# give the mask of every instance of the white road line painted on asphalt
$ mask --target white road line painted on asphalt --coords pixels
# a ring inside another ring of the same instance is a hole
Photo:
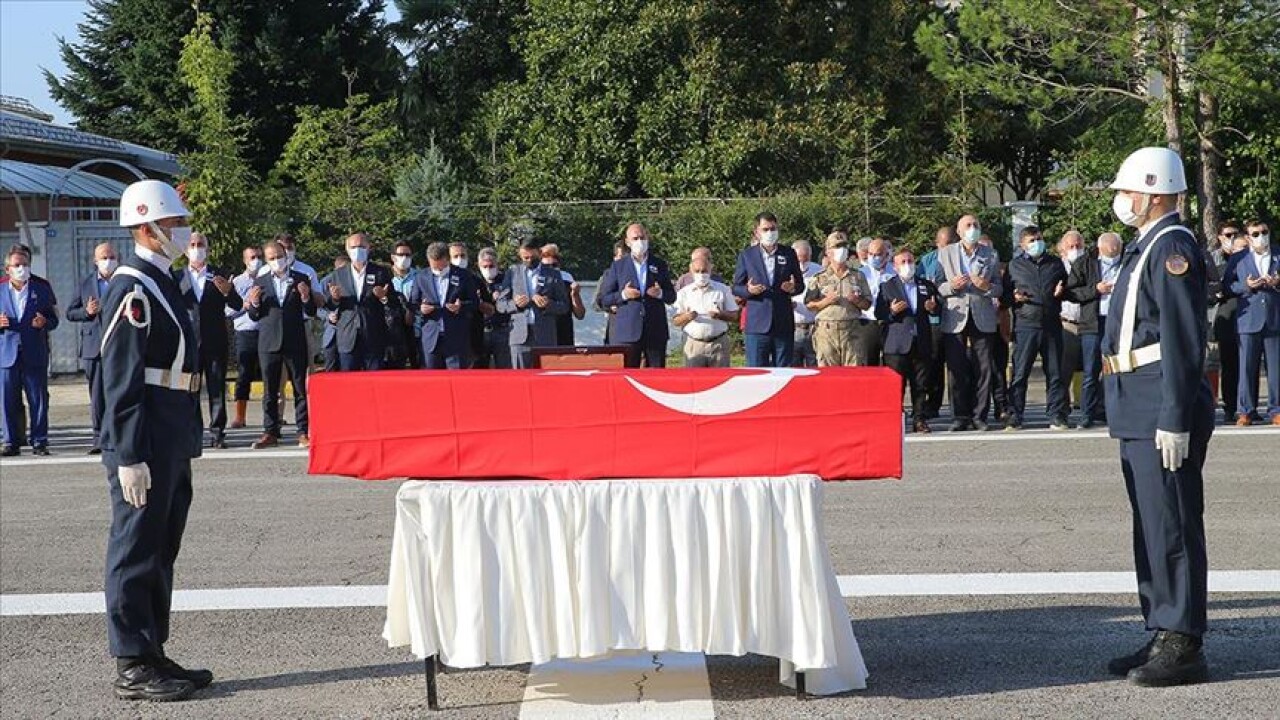
[[[533,666],[528,674],[519,716],[520,720],[591,720],[604,717],[614,720],[651,719],[710,720],[715,717],[704,655],[696,653],[657,653],[625,652],[602,659],[559,661]]]
[[[1134,575],[1129,572],[1047,572],[1035,573],[844,575],[836,577],[843,597],[895,597],[928,596],[1128,594],[1137,592]],[[175,590],[173,601],[174,611],[198,611],[375,607],[385,606],[386,586],[367,585],[363,586],[320,586]],[[56,594],[0,594],[0,616],[99,614],[106,612],[103,593],[60,593]],[[1210,592],[1280,593],[1280,570],[1256,570],[1252,571],[1211,571],[1208,582]]]

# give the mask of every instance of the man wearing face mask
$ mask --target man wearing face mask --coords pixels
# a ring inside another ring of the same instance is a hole
[[[208,265],[208,239],[202,234],[194,231],[186,251],[187,267],[175,273],[193,316],[198,338],[200,366],[209,404],[209,416],[210,448],[226,449],[225,431],[227,416],[225,402],[225,391],[229,341],[226,325],[226,315],[242,308],[243,301],[224,272]]]
[[[1079,304],[1071,300],[1068,293],[1062,298],[1060,314],[1063,330],[1062,357],[1060,366],[1068,416],[1073,407],[1082,406],[1081,399],[1074,389],[1074,377],[1083,367],[1080,320],[1081,310]],[[1068,230],[1059,240],[1056,246],[1056,253],[1068,277],[1077,260],[1085,255],[1085,237],[1076,230]]]
[[[47,286],[34,282],[30,269],[30,256],[17,250],[11,250],[6,259],[7,283],[0,285],[0,416],[0,425],[5,430],[1,455],[16,456],[21,443],[23,410],[19,398],[20,393],[24,394],[30,414],[30,441],[35,455],[48,455],[48,395],[49,333],[58,326],[59,320],[53,293]]]
[[[1096,423],[1105,421],[1100,378],[1102,369],[1100,347],[1102,333],[1110,307],[1114,285],[1120,270],[1121,239],[1116,233],[1104,233],[1098,237],[1097,247],[1091,249],[1080,259],[1073,264],[1068,278],[1066,296],[1079,305],[1079,334],[1082,352],[1082,417],[1077,429],[1091,429]]]
[[[547,244],[542,247],[542,262],[556,269],[560,274],[562,280],[568,289],[570,304],[570,313],[557,318],[557,345],[564,346],[573,346],[575,342],[574,321],[584,319],[586,309],[581,297],[581,288],[572,275],[562,268],[560,248],[555,244]]]
[[[613,263],[600,288],[601,304],[616,307],[612,341],[627,348],[625,356],[626,367],[640,367],[642,358],[646,367],[666,367],[666,345],[669,338],[666,305],[676,302],[676,294],[667,263],[649,252],[650,240],[647,230],[642,224],[634,223],[627,227],[625,236],[629,250],[629,255]]]
[[[930,345],[929,318],[940,310],[940,300],[935,285],[927,279],[919,276],[912,252],[904,248],[896,252],[894,258],[894,276],[882,284],[875,306],[876,316],[884,326],[884,363],[902,376],[904,393],[909,387],[911,394],[912,411],[910,419],[912,429],[918,433],[926,434],[930,432],[924,413],[925,387],[929,366]]]
[[[449,259],[450,265],[455,268],[466,271],[472,275],[473,285],[479,292],[483,292],[483,286],[469,260],[469,252],[465,243],[456,240],[448,244]],[[484,330],[483,314],[477,311],[469,313],[470,323],[470,346],[466,368],[474,367],[476,360],[483,352]],[[573,333],[571,324],[568,332]],[[563,333],[563,325],[559,328]]]
[[[871,291],[863,274],[851,268],[847,234],[838,231],[827,235],[826,244],[827,266],[811,280],[805,298],[807,308],[815,314],[814,344],[819,367],[852,366],[858,363],[856,329],[861,319],[861,313],[871,306]]]
[[[1233,265],[1244,256],[1238,252],[1237,242],[1242,238],[1247,239],[1238,222],[1228,221],[1219,227],[1214,247],[1206,253],[1206,260],[1208,276],[1208,301],[1212,309],[1210,324],[1210,362],[1216,357],[1218,373],[1218,385],[1225,417],[1229,421],[1236,415],[1238,403],[1239,367],[1239,339],[1236,329],[1236,311],[1239,303],[1231,289],[1229,276],[1233,273]]]
[[[103,462],[108,474],[112,520],[107,546],[105,598],[109,648],[118,665],[113,693],[124,700],[176,701],[213,682],[209,670],[188,670],[166,656],[174,568],[192,498],[191,459],[201,455],[200,377],[197,334],[170,266],[184,255],[191,238],[186,209],[176,189],[158,180],[143,180],[127,187],[121,198],[119,222],[133,234],[135,255],[117,268],[100,303],[103,328],[100,360],[103,380]]]
[[[391,293],[392,275],[386,267],[370,261],[370,246],[368,238],[364,233],[356,233],[347,237],[345,244],[350,263],[347,271],[335,271],[332,282],[328,284],[325,306],[326,310],[337,313],[335,337],[339,355],[339,369],[343,371],[378,370],[382,368],[388,341],[387,308],[392,299]]]
[[[864,311],[855,328],[855,351],[858,365],[869,366],[880,366],[882,347],[882,339],[881,328],[876,316],[874,307],[879,295],[880,286],[896,276],[891,263],[893,252],[891,243],[885,238],[876,237],[871,240],[866,249],[864,262],[858,271],[865,277],[869,289],[871,306]]]
[[[1037,355],[1041,359],[1047,390],[1046,414],[1050,420],[1050,428],[1057,430],[1066,429],[1068,410],[1061,372],[1062,346],[1061,302],[1066,290],[1067,274],[1060,259],[1046,253],[1046,244],[1039,229],[1033,225],[1022,229],[1020,244],[1024,252],[1009,263],[1008,272],[1013,289],[1014,336],[1013,372],[1009,390],[1010,417],[1006,429],[1021,430],[1025,411],[1027,386]]]
[[[484,324],[484,340],[481,353],[477,356],[474,367],[482,369],[508,369],[512,367],[509,339],[512,319],[510,313],[499,311],[497,305],[500,300],[506,300],[510,289],[503,286],[503,274],[498,263],[498,253],[493,247],[485,247],[478,253],[478,264],[481,277],[480,300],[479,312]]]
[[[427,247],[428,271],[419,274],[407,297],[409,306],[415,313],[421,339],[421,352],[425,369],[465,369],[471,367],[471,320],[479,305],[478,289],[473,274],[451,263],[447,246],[438,242]]]
[[[693,281],[677,292],[673,325],[682,329],[686,336],[684,351],[686,367],[730,367],[730,348],[729,323],[736,322],[738,311],[730,289],[724,284],[711,279],[709,260],[697,258],[690,262],[689,269]]]
[[[1208,674],[1201,643],[1207,624],[1207,563],[1203,518],[1203,467],[1214,424],[1213,398],[1204,374],[1204,349],[1207,332],[1205,263],[1198,244],[1177,213],[1178,196],[1187,190],[1181,157],[1167,148],[1154,147],[1137,150],[1123,162],[1112,185],[1114,214],[1125,224],[1138,230],[1137,239],[1126,247],[1107,316],[1103,340],[1105,398],[1110,435],[1120,440],[1121,463],[1133,512],[1134,552],[1141,606],[1148,630],[1157,634],[1138,652],[1111,661],[1108,670],[1142,686],[1162,686],[1202,682]]]
[[[1269,225],[1259,220],[1252,220],[1245,224],[1251,246],[1230,269],[1231,291],[1239,298],[1236,313],[1236,330],[1239,337],[1239,366],[1237,426],[1248,426],[1258,406],[1258,379],[1263,352],[1267,358],[1268,409],[1258,414],[1271,424],[1280,425],[1280,253],[1274,252],[1270,240]]]
[[[1000,298],[1002,290],[998,258],[993,249],[981,245],[982,228],[976,216],[966,215],[959,220],[956,230],[961,242],[939,249],[938,258],[940,274],[936,280],[939,292],[944,299],[941,327],[944,334],[944,349],[954,419],[950,431],[986,430],[994,372],[992,365],[992,344],[998,341],[998,317],[994,299]]]
[[[100,352],[102,324],[101,319],[101,302],[106,293],[109,281],[118,264],[117,254],[111,244],[103,242],[94,248],[95,270],[81,280],[77,294],[67,309],[67,320],[80,323],[79,342],[79,352],[89,391],[93,439],[89,454],[93,455],[101,453],[102,386]]]
[[[944,334],[941,328],[941,313],[930,316],[931,336],[930,364],[926,386],[924,411],[926,420],[936,418],[941,408],[945,386],[944,361],[945,355]],[[917,267],[918,275],[936,284],[945,280],[938,258],[940,251],[944,248],[960,241],[955,229],[949,226],[942,226],[935,231],[934,248],[920,258]]]
[[[389,334],[386,367],[390,369],[401,369],[406,367],[417,369],[421,367],[419,330],[414,320],[414,315],[407,299],[408,293],[420,271],[413,264],[413,247],[406,241],[398,241],[392,251],[392,293],[395,300],[405,310],[398,316],[389,320]]]
[[[229,425],[233,429],[246,427],[246,414],[253,381],[263,379],[259,362],[259,334],[258,323],[249,316],[249,293],[259,272],[264,266],[261,247],[249,246],[242,249],[242,260],[245,270],[231,280],[236,293],[243,299],[240,308],[226,314],[232,321],[238,372],[234,392],[235,414]]]
[[[570,311],[568,292],[556,269],[541,264],[541,246],[534,238],[527,238],[519,249],[520,265],[508,267],[503,279],[501,297],[495,297],[496,311],[511,316],[511,325],[509,337],[513,367],[525,369],[532,367],[532,348],[536,346],[555,346],[557,338],[556,318]]]
[[[823,266],[811,261],[812,251],[810,243],[806,240],[799,240],[790,245],[796,254],[805,278],[805,284],[793,297],[794,317],[796,329],[793,360],[796,367],[817,367],[817,357],[813,339],[815,327],[815,315],[805,304],[805,298],[813,277],[823,270]]]
[[[762,212],[755,219],[754,242],[739,253],[735,266],[732,289],[735,296],[746,302],[743,311],[746,315],[744,326],[747,365],[751,367],[790,367],[793,363],[795,326],[792,297],[803,289],[805,280],[798,258],[791,248],[779,245],[778,220],[772,213]]]
[[[282,422],[280,411],[282,371],[288,368],[294,397],[295,419],[298,432],[297,442],[299,447],[309,447],[306,388],[309,353],[306,320],[316,315],[316,304],[310,279],[303,273],[293,271],[283,244],[273,240],[262,246],[268,274],[257,278],[247,297],[250,302],[249,317],[259,323],[259,362],[264,378],[263,408],[264,434],[252,445],[255,450],[279,445]]]

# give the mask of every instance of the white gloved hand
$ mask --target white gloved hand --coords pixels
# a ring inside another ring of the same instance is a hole
[[[147,501],[147,492],[151,487],[151,479],[149,469],[145,462],[131,465],[123,465],[118,468],[118,477],[125,502],[136,508],[141,508],[145,506]]]
[[[1190,432],[1173,432],[1157,429],[1154,440],[1156,449],[1160,451],[1162,456],[1162,463],[1165,469],[1171,472],[1178,470],[1189,454]]]

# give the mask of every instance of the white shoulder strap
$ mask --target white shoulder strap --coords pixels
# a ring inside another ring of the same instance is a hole
[[[1136,327],[1136,307],[1142,276],[1149,256],[1165,235],[1171,232],[1186,229],[1176,224],[1163,229],[1155,236],[1141,255],[1131,274],[1126,296],[1117,348],[1117,356],[1121,372],[1131,372],[1133,368],[1124,366],[1131,364],[1134,334]]]
[[[180,379],[185,355],[185,337],[182,331],[182,326],[163,293],[153,280],[143,272],[128,266],[119,266],[115,272],[138,280],[160,304],[173,321],[179,332],[177,352],[171,366],[171,382],[176,383],[172,389],[181,389]],[[105,348],[106,337],[104,337],[103,343]],[[116,322],[113,320],[112,328]]]

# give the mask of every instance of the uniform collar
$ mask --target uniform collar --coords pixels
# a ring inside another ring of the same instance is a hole
[[[172,262],[165,256],[139,244],[135,244],[135,255],[153,266],[163,274],[167,274],[172,266]]]

